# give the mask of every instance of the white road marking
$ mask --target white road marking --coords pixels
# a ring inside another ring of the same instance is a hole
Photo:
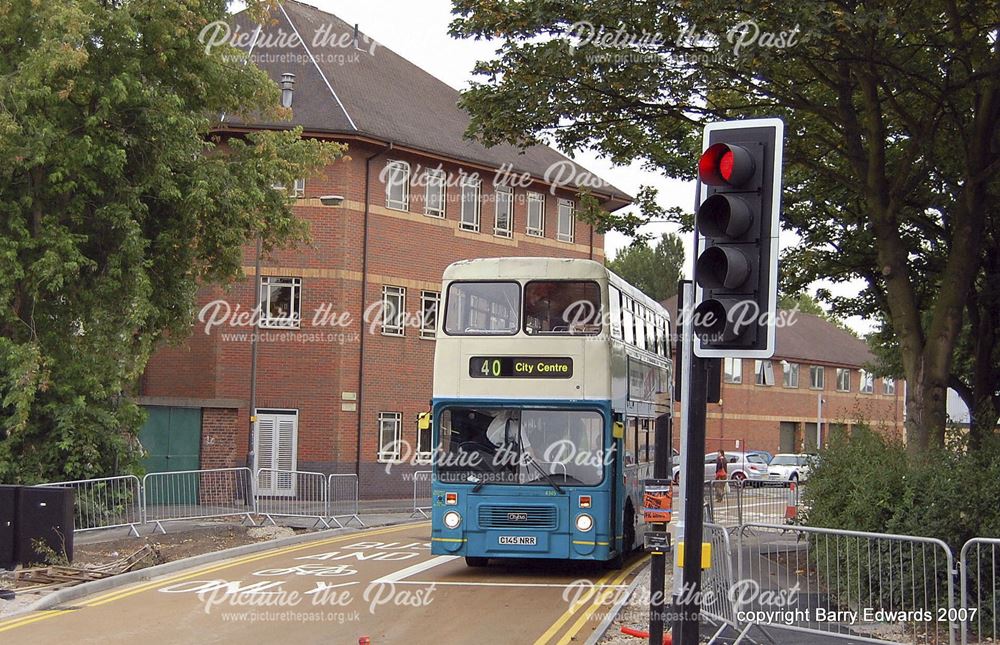
[[[381,583],[396,582],[421,572],[457,559],[460,556],[438,556],[424,562],[413,565],[382,577],[372,582],[374,583]]]

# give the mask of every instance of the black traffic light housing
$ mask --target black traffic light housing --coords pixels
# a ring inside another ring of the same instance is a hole
[[[783,124],[778,118],[710,123],[705,129],[704,139],[705,149],[699,161],[699,202],[695,217],[697,241],[694,277],[696,285],[694,318],[695,354],[700,357],[729,357],[766,358],[773,355],[776,299]]]

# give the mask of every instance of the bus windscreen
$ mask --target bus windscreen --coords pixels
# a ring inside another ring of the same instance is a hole
[[[445,410],[442,415],[440,453],[436,456],[441,481],[519,484],[597,485],[602,483],[607,452],[604,447],[604,421],[600,412],[585,410],[551,410],[511,408],[453,407]]]
[[[524,326],[526,334],[595,335],[601,333],[602,325],[601,291],[597,283],[589,281],[532,281],[525,286],[524,309],[525,315]]]

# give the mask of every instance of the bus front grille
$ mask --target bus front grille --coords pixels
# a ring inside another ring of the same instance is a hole
[[[513,528],[554,529],[557,525],[557,509],[553,506],[534,506],[480,505],[478,512],[479,526],[483,528]]]

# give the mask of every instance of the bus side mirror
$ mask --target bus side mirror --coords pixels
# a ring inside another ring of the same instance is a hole
[[[430,430],[432,421],[432,416],[430,412],[423,412],[418,414],[417,422],[419,430]]]
[[[624,424],[619,421],[614,421],[612,428],[612,434],[613,438],[618,439],[624,439]]]

